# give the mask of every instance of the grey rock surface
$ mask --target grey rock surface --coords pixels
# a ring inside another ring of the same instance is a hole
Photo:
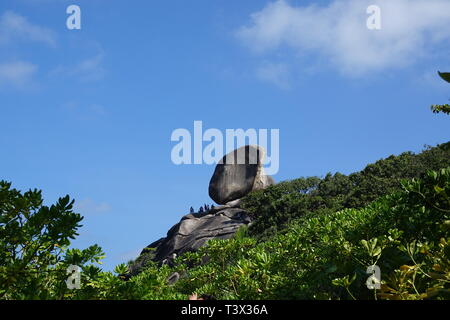
[[[139,273],[145,263],[147,254],[151,251],[152,255],[150,259],[161,264],[171,264],[175,257],[185,252],[191,251],[195,251],[206,243],[209,239],[230,239],[241,226],[248,225],[252,221],[248,214],[242,209],[225,206],[221,206],[219,210],[214,209],[204,213],[193,213],[185,215],[181,220],[168,231],[167,236],[156,241],[143,249],[140,256],[131,267],[131,275]]]
[[[168,276],[167,283],[170,285],[174,284],[176,282],[180,279],[180,274],[177,272],[172,273],[169,277]]]
[[[226,155],[216,167],[209,185],[209,193],[212,199],[220,205],[212,208],[205,212],[191,213],[186,215],[167,232],[167,236],[152,243],[142,250],[141,254],[130,266],[129,276],[137,274],[142,270],[149,261],[171,265],[174,259],[181,254],[190,251],[195,251],[206,244],[209,239],[227,239],[232,237],[241,226],[250,224],[252,220],[246,211],[240,208],[240,199],[253,190],[262,189],[274,183],[273,179],[265,174],[263,168],[264,150],[257,146],[245,146]],[[175,274],[169,277],[168,282],[173,283],[179,279],[180,275]]]
[[[269,176],[265,175],[263,165],[265,154],[263,149],[258,146],[244,146],[229,153],[223,157],[221,161],[217,164],[209,185],[209,195],[217,204],[226,204],[243,197],[252,191],[265,188],[274,183],[273,179]]]

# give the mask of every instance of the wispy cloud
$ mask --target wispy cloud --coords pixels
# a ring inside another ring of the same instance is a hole
[[[273,84],[282,89],[290,89],[290,77],[289,70],[287,65],[282,63],[274,63],[266,62],[259,66],[256,70],[256,74],[257,78],[263,81]]]
[[[110,211],[111,207],[108,203],[104,202],[97,202],[89,198],[87,198],[75,203],[75,210],[79,212],[83,215],[91,215],[102,214]]]
[[[103,105],[96,103],[83,103],[76,101],[69,101],[62,104],[62,109],[71,114],[71,116],[81,120],[94,120],[108,115],[108,111]]]
[[[30,22],[24,17],[12,11],[5,11],[0,17],[0,44],[8,44],[14,41],[21,40],[43,43],[50,46],[56,46],[56,36],[54,32],[48,28],[37,25]]]
[[[325,59],[333,67],[346,76],[361,76],[369,73],[404,67],[415,63],[424,57],[434,55],[437,47],[446,44],[450,38],[450,0],[333,0],[326,6],[311,5],[307,6],[295,6],[284,0],[278,0],[267,5],[261,10],[252,14],[250,23],[237,31],[238,38],[253,51],[260,54],[272,53],[282,48],[293,49],[294,57],[311,57],[322,63]],[[381,7],[382,30],[368,30],[366,26],[367,15],[366,8],[373,3]]]
[[[5,87],[24,88],[32,83],[33,77],[37,71],[38,67],[30,62],[22,61],[12,61],[14,62],[0,63],[0,87]]]
[[[94,56],[88,58],[81,61],[73,68],[69,70],[69,74],[80,77],[81,80],[86,81],[94,81],[103,78],[105,71],[102,66],[102,62],[104,57],[104,53],[100,52]]]
[[[100,49],[98,53],[90,57],[84,59],[72,65],[59,66],[50,73],[53,75],[59,75],[71,77],[74,77],[78,79],[83,82],[87,82],[101,80],[105,75],[105,70],[102,64],[104,57],[104,51]]]
[[[33,81],[39,68],[36,64],[30,62],[17,59],[17,54],[11,49],[14,44],[22,42],[31,42],[43,44],[52,47],[56,47],[56,34],[51,30],[45,27],[32,23],[25,17],[12,11],[7,11],[0,14],[0,45],[4,61],[0,63],[0,87],[5,88],[25,89],[37,87],[37,83]]]

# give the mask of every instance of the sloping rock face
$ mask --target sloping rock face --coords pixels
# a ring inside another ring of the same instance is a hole
[[[265,175],[263,167],[263,162],[265,154],[263,149],[257,146],[245,146],[231,152],[223,157],[221,161],[217,165],[209,185],[209,195],[217,204],[224,204],[242,198],[250,192],[254,190],[262,189],[274,183],[273,179],[269,176]]]
[[[263,166],[264,152],[262,148],[255,146],[245,146],[226,155],[216,167],[209,186],[209,194],[213,200],[222,205],[205,212],[193,213],[186,215],[168,231],[167,236],[156,241],[144,248],[140,255],[130,266],[130,276],[137,274],[143,269],[149,260],[162,264],[171,264],[176,257],[188,251],[196,251],[211,239],[227,239],[232,237],[240,227],[252,223],[252,218],[240,207],[240,199],[253,190],[262,189],[274,183],[272,178],[264,174]],[[175,276],[168,281],[176,281],[177,277]]]
[[[131,273],[134,274],[138,273],[145,263],[145,256],[149,251],[153,254],[151,260],[164,264],[171,264],[173,260],[179,255],[188,251],[195,251],[206,243],[209,239],[230,239],[241,226],[248,225],[252,220],[244,210],[227,206],[221,206],[204,213],[194,213],[186,215],[175,225],[168,231],[167,236],[156,241],[144,248],[139,257],[131,268]]]

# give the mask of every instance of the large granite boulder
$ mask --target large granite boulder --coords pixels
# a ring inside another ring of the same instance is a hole
[[[205,212],[193,213],[186,215],[168,231],[167,236],[156,241],[144,248],[140,255],[130,266],[130,272],[127,276],[131,276],[140,273],[149,260],[162,264],[172,264],[173,260],[179,255],[189,251],[195,251],[206,244],[209,239],[227,239],[232,237],[240,227],[251,223],[253,219],[240,206],[240,199],[251,191],[264,188],[274,183],[272,178],[264,174],[263,166],[264,154],[263,149],[257,146],[245,146],[234,151],[223,157],[222,161],[217,165],[209,185],[209,193],[212,199],[222,205],[211,209]],[[176,282],[181,275],[173,274],[168,280],[169,284]]]
[[[130,269],[132,275],[139,273],[146,263],[147,259],[163,264],[171,264],[173,260],[179,255],[188,251],[195,251],[206,243],[209,239],[226,239],[231,238],[240,227],[248,224],[252,221],[248,214],[243,210],[239,208],[227,206],[221,206],[202,213],[193,213],[186,215],[175,225],[168,231],[167,236],[156,241],[145,248],[143,250]]]
[[[217,164],[209,185],[209,195],[217,204],[225,204],[243,197],[252,191],[265,188],[274,183],[273,179],[269,176],[265,175],[263,165],[265,154],[263,149],[258,146],[249,146],[247,145],[231,152],[223,157],[221,161]]]

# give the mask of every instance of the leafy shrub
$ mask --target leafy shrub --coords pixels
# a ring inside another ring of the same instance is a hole
[[[95,245],[83,250],[72,249],[66,250],[70,243],[70,239],[74,239],[82,217],[72,211],[73,203],[68,196],[59,199],[57,203],[49,207],[43,205],[41,191],[31,190],[23,194],[15,189],[11,189],[11,184],[0,180],[0,298],[7,299],[47,299],[64,298],[68,288],[64,282],[67,277],[66,271],[69,265],[73,264],[82,266],[88,262],[99,262],[103,255],[101,248]]]
[[[76,236],[82,217],[73,211],[73,202],[66,196],[50,207],[44,206],[40,191],[34,190],[23,193],[11,188],[11,184],[0,181],[0,299],[185,299],[193,292],[210,294],[219,299],[449,299],[450,265],[450,168],[426,172],[429,167],[437,167],[450,161],[448,144],[429,149],[419,155],[408,153],[382,160],[353,175],[328,175],[324,178],[302,178],[282,183],[252,194],[243,201],[246,207],[257,219],[255,224],[248,229],[242,228],[230,240],[212,240],[198,251],[178,257],[174,266],[158,266],[151,260],[141,261],[144,271],[130,277],[123,276],[130,273],[129,266],[121,264],[112,272],[103,272],[95,263],[100,263],[105,253],[96,245],[83,250],[69,248],[70,240]],[[81,290],[69,290],[65,283],[68,265],[81,265]],[[380,266],[382,283],[380,290],[369,290],[366,285],[368,266]],[[168,279],[176,271],[182,278],[174,284],[169,284]]]
[[[250,234],[259,238],[265,239],[285,229],[291,221],[308,213],[334,212],[346,208],[361,208],[366,206],[374,200],[400,189],[402,179],[409,179],[423,177],[428,170],[438,170],[445,167],[450,166],[450,141],[433,148],[429,147],[421,153],[416,155],[410,152],[405,152],[398,156],[392,156],[369,165],[364,170],[347,176],[339,173],[333,174],[328,174],[322,179],[315,177],[297,179],[280,183],[263,190],[253,192],[243,199],[243,207],[248,211],[254,214],[256,220],[250,229]]]
[[[446,114],[450,114],[450,106],[449,104],[445,104],[443,105],[432,105],[431,108],[432,112],[435,113],[441,113],[441,112]]]
[[[198,260],[208,255],[208,263],[188,270],[188,276],[176,284],[176,289],[185,294],[195,291],[208,293],[222,299],[339,299],[406,298],[410,299],[435,298],[448,298],[450,277],[449,270],[450,252],[448,231],[450,208],[450,168],[428,173],[423,180],[414,179],[402,182],[402,190],[382,198],[363,209],[345,209],[334,213],[304,216],[296,220],[284,234],[279,234],[264,242],[258,244],[254,238],[237,238],[226,241],[215,240],[195,253],[185,257],[181,261]],[[378,265],[381,269],[383,282],[382,291],[369,290],[365,284],[368,277],[367,266]]]
[[[43,205],[41,191],[33,190],[23,193],[11,188],[11,184],[0,180],[0,299],[138,299],[181,298],[180,294],[175,293],[167,284],[166,280],[171,271],[166,267],[159,268],[153,263],[147,263],[145,271],[126,282],[122,275],[128,272],[128,267],[124,264],[115,267],[115,273],[105,272],[92,263],[101,263],[104,254],[99,246],[95,245],[83,250],[73,248],[69,249],[70,240],[75,238],[78,229],[83,218],[72,210],[74,202],[68,196],[59,199],[57,203],[49,207]],[[69,290],[66,283],[68,277],[67,268],[71,265],[81,266],[81,289]]]

